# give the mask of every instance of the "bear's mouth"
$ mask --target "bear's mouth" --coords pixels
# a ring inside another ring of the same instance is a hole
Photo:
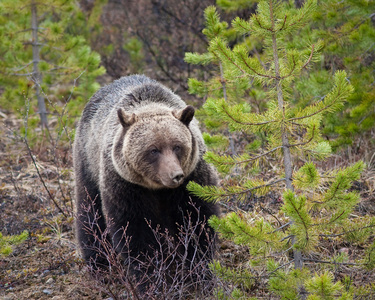
[[[169,180],[167,179],[162,180],[160,177],[154,178],[151,179],[151,178],[144,177],[143,179],[143,183],[141,185],[147,188],[154,189],[154,190],[163,189],[174,189],[178,187],[183,183],[184,179],[185,178],[178,179],[174,181],[170,179]]]
[[[182,184],[185,178],[183,171],[180,169],[171,172],[167,174],[161,174],[158,179],[160,180],[158,180],[164,187],[169,188],[176,188]]]
[[[164,187],[169,188],[176,188],[182,184],[183,182],[184,176],[180,177],[182,178],[175,179],[165,180],[161,180],[161,183]]]

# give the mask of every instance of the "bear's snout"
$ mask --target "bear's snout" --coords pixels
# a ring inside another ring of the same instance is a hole
[[[159,158],[159,162],[157,166],[157,177],[164,187],[169,188],[176,188],[182,184],[185,178],[184,170],[182,168],[180,162],[178,158],[172,150],[168,149],[164,149],[164,151],[161,151]]]
[[[181,185],[185,177],[183,172],[182,169],[178,168],[173,171],[162,173],[160,175],[160,180],[163,185],[168,188],[176,188],[180,185]]]
[[[181,171],[179,171],[172,173],[172,181],[177,184],[181,184],[184,178],[184,174],[181,169]]]

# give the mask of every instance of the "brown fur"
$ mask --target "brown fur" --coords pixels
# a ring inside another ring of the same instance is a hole
[[[124,228],[128,228],[126,234],[132,237],[129,251],[135,256],[150,253],[156,246],[156,241],[147,222],[171,233],[178,234],[178,226],[184,224],[188,215],[193,223],[205,221],[213,214],[219,214],[216,205],[208,203],[188,192],[186,188],[187,183],[192,180],[202,185],[217,185],[216,171],[202,159],[205,147],[197,122],[194,118],[194,109],[186,104],[176,95],[160,84],[144,76],[131,76],[122,78],[99,90],[86,106],[76,132],[73,157],[76,180],[77,236],[83,257],[89,262],[94,260],[98,264],[106,264],[105,258],[100,256],[100,243],[84,228],[95,220],[94,230],[98,235],[105,230],[110,219],[113,224],[108,228],[113,246],[123,250],[121,238]],[[212,231],[206,226],[207,234],[200,235],[198,249],[202,252],[206,252],[213,235]],[[189,245],[187,252],[191,260],[200,259],[195,253],[197,247]],[[93,209],[88,212],[84,208],[91,205],[94,198]]]
[[[199,151],[197,143],[193,148],[192,139],[192,134],[186,125],[179,120],[185,116],[184,111],[190,111],[191,107],[179,110],[175,110],[157,105],[149,105],[131,113],[126,113],[121,107],[118,112],[120,122],[123,127],[114,138],[114,146],[112,150],[112,160],[117,172],[124,178],[131,182],[151,189],[170,188],[175,188],[183,181],[175,182],[173,181],[176,174],[180,172],[183,177],[190,175],[196,165],[199,155]],[[151,163],[152,157],[149,153],[154,150],[160,152],[160,158],[157,162]],[[188,126],[193,117],[192,114],[190,120],[184,120]],[[178,149],[178,153],[174,150]]]

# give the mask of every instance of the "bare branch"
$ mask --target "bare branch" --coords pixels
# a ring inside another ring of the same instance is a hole
[[[25,135],[23,139],[23,141],[25,144],[28,151],[28,153],[33,162],[35,168],[37,172],[39,178],[42,183],[43,186],[47,192],[49,196],[49,197],[58,209],[63,215],[66,219],[67,218],[66,214],[58,204],[57,202],[50,192],[43,178],[40,173],[39,169],[36,162],[28,143],[27,134],[27,130],[28,128],[27,123],[29,111],[30,104],[28,98],[27,100],[26,109],[26,113],[24,121],[25,131]]]
[[[312,135],[310,139],[308,141],[299,143],[297,144],[292,144],[287,147],[294,147],[301,146],[305,145],[309,143],[313,140],[315,131],[315,127],[314,125]]]
[[[304,261],[312,262],[317,263],[322,263],[336,265],[345,265],[360,266],[365,264],[351,263],[344,263],[332,261],[333,262],[329,261],[318,260],[312,259],[304,258]]]
[[[283,148],[283,146],[278,146],[267,152],[256,156],[246,160],[230,162],[220,162],[220,164],[225,165],[233,165],[249,163],[250,162],[256,160],[269,154],[276,151],[277,150]]]
[[[310,55],[307,61],[302,67],[301,69],[304,69],[310,62],[313,56],[314,50],[315,45],[313,43]]]
[[[336,234],[328,234],[330,235],[324,234],[319,234],[319,236],[324,237],[336,237],[348,234],[349,233],[360,231],[367,228],[371,228],[375,227],[375,225],[368,225],[370,226],[366,226],[356,229],[347,231],[342,233]]]

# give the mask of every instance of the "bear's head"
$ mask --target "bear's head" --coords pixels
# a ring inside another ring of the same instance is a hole
[[[198,144],[188,126],[194,117],[194,108],[188,105],[183,109],[176,110],[156,104],[142,108],[134,112],[129,113],[121,108],[117,111],[119,122],[121,125],[121,129],[116,136],[112,153],[112,160],[117,172],[126,180],[139,185],[152,189],[175,188],[182,184],[187,176],[195,169],[199,156]]]

